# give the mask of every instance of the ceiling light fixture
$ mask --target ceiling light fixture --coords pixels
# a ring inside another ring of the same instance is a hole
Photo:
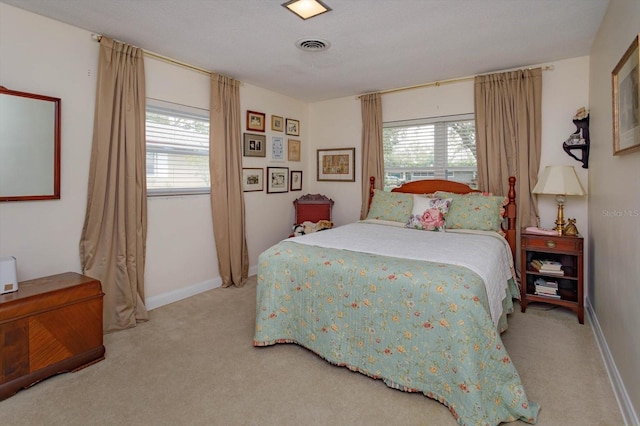
[[[304,20],[308,19],[326,12],[331,11],[331,9],[320,1],[318,0],[292,0],[282,4],[286,8]]]

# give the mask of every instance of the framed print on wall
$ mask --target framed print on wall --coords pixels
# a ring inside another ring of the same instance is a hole
[[[289,180],[289,168],[285,167],[267,167],[267,193],[279,193],[288,192]]]
[[[355,148],[344,148],[340,149],[317,149],[317,181],[344,181],[351,182],[355,181]]]
[[[271,143],[271,159],[277,161],[285,161],[285,155],[284,138],[279,136],[273,136]]]
[[[271,117],[271,130],[282,132],[284,129],[284,121],[283,117],[279,116],[273,115]]]
[[[640,149],[640,53],[639,49],[640,33],[635,38],[615,68],[612,73],[613,99],[613,123],[614,155],[626,153]]]
[[[259,112],[247,110],[247,116],[246,120],[247,130],[257,131],[264,132],[265,130],[265,114]]]
[[[263,182],[264,168],[243,168],[243,172],[242,176],[243,182],[243,192],[263,191],[264,187]]]
[[[298,120],[286,118],[286,133],[287,135],[298,136],[300,135],[300,125]]]
[[[300,140],[288,139],[288,153],[287,157],[288,161],[300,161],[301,154],[301,150],[300,146],[301,144]]]
[[[290,191],[298,191],[302,190],[302,178],[303,172],[301,171],[291,171],[290,176]]]
[[[248,133],[244,133],[243,138],[243,156],[250,157],[266,157],[266,136],[257,134]]]

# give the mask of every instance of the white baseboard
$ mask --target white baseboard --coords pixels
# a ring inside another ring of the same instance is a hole
[[[157,295],[146,299],[145,303],[147,310],[152,310],[168,304],[173,303],[198,294],[221,286],[222,282],[221,277],[215,278],[191,285],[187,287]],[[249,276],[255,275],[258,269],[257,265],[249,267]]]
[[[187,287],[160,294],[146,299],[145,303],[147,310],[152,310],[168,304],[173,303],[198,294],[221,286],[222,281],[220,277],[204,281]]]
[[[601,355],[615,395],[619,405],[626,426],[640,425],[640,422],[619,373],[607,344],[593,307],[587,297],[585,305],[595,337],[596,342],[600,350]]]

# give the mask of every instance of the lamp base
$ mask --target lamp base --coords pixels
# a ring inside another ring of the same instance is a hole
[[[564,201],[559,195],[557,198],[558,205],[557,218],[555,223],[556,227],[554,228],[557,232],[559,236],[565,235],[564,234],[565,224],[564,217],[564,213],[563,209]]]

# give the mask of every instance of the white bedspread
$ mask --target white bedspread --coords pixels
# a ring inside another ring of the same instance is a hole
[[[367,221],[363,221],[293,238],[292,242],[303,244],[362,252],[379,255],[463,266],[477,273],[484,281],[487,293],[492,321],[497,325],[502,313],[502,302],[507,293],[508,280],[513,277],[511,249],[505,239],[495,232],[474,231],[460,232],[455,231],[439,232],[422,231]]]

